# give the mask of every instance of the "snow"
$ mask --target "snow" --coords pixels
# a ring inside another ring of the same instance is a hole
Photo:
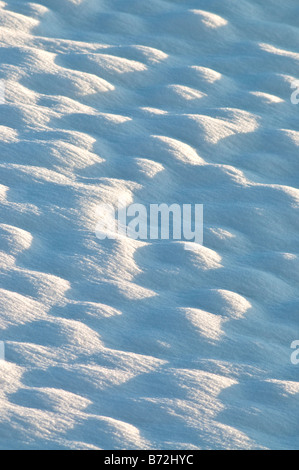
[[[0,361],[0,449],[299,449],[298,367],[291,363],[291,343],[298,340],[299,266],[298,108],[291,103],[292,85],[298,78],[299,53],[298,0],[239,0],[44,0],[40,1],[8,0],[0,2],[0,79],[5,85],[5,101],[0,107],[0,340],[5,342],[5,361]],[[204,204],[204,245],[190,251],[179,241],[97,240],[98,206],[120,200],[131,203]]]

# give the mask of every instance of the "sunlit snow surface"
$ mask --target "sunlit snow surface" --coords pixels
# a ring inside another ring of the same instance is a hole
[[[292,365],[290,344],[299,338],[298,318],[299,310],[299,189],[299,106],[291,105],[292,82],[299,77],[299,0],[45,0],[36,2],[9,0],[0,2],[0,77],[6,84],[6,103],[0,106],[0,341],[5,341],[6,362],[0,362],[0,449],[250,449],[299,448],[299,366]],[[116,202],[120,198],[141,203],[196,203],[205,205],[204,246],[187,252],[181,242],[99,241],[95,235],[98,203]]]

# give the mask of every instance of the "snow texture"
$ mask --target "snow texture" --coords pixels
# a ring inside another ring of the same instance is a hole
[[[299,107],[291,104],[292,84],[298,77],[299,55],[298,0],[44,0],[40,1],[0,0],[0,78],[5,84],[5,102],[0,107],[0,340],[5,342],[6,361],[0,362],[0,448],[7,449],[297,449],[299,444],[298,367],[291,363],[291,342],[298,340],[299,282],[299,191],[298,187]],[[128,239],[99,241],[95,235],[98,204],[116,202],[120,197],[129,202],[205,204],[204,246],[186,252],[183,242],[154,242]]]

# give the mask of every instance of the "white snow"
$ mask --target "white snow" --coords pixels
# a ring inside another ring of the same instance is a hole
[[[8,0],[0,2],[0,79],[5,85],[5,103],[0,105],[0,338],[5,343],[5,361],[0,361],[0,449],[299,449],[299,367],[291,363],[291,343],[299,338],[298,320],[299,304],[299,158],[299,107],[291,104],[292,84],[299,79],[299,0],[104,0]],[[127,238],[100,241],[95,236],[98,205],[118,202],[204,204],[204,246],[185,251],[184,243],[140,241]]]

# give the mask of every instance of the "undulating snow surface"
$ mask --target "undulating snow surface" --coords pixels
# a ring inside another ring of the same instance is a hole
[[[299,77],[299,0],[44,0],[40,1],[0,0],[0,77],[6,84],[6,103],[0,106],[0,277],[0,340],[6,343],[6,361],[0,363],[0,445],[1,449],[224,449],[299,448],[299,367],[291,364],[291,342],[299,338],[298,323],[299,301],[298,187],[299,107],[291,104],[292,82]],[[196,203],[205,205],[204,246],[187,252],[182,242],[144,242],[128,239],[99,241],[95,235],[98,203],[116,202],[119,198],[140,203]]]

